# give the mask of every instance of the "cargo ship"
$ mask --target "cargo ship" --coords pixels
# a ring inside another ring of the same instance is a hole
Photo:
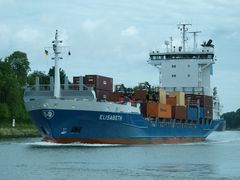
[[[215,62],[214,51],[214,46],[211,40],[202,44],[200,51],[196,46],[196,36],[197,32],[193,32],[194,38],[194,46],[192,50],[186,50],[185,46],[187,29],[188,24],[178,24],[179,28],[182,32],[182,45],[177,48],[173,44],[172,38],[165,42],[166,47],[166,51],[162,52],[158,50],[150,52],[147,63],[159,69],[159,86],[153,87],[147,82],[140,83],[136,88],[125,88],[123,84],[116,86],[113,92],[113,78],[96,75],[77,76],[73,78],[73,83],[69,83],[68,77],[65,77],[64,84],[60,84],[59,65],[59,60],[62,59],[61,54],[61,45],[62,41],[58,39],[58,32],[57,30],[53,42],[54,65],[55,71],[54,77],[50,77],[50,85],[40,84],[41,79],[37,77],[34,85],[25,88],[24,99],[26,108],[33,122],[39,130],[42,136],[44,141],[58,143],[82,143],[115,144],[147,144],[176,143],[195,142],[204,141],[210,133],[214,131],[221,123],[219,110],[214,102],[216,100],[210,86],[210,77],[212,73],[212,66]]]

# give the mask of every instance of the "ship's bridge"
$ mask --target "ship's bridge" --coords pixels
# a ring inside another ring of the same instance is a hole
[[[164,88],[167,90],[172,89],[180,91],[183,91],[187,93],[189,88],[195,92],[195,89],[201,89],[200,94],[208,95],[212,94],[210,83],[210,77],[213,73],[213,69],[211,65],[215,63],[214,46],[211,39],[207,43],[205,42],[201,45],[202,47],[201,49],[197,49],[196,46],[191,51],[185,50],[181,46],[177,48],[173,47],[173,48],[168,49],[168,45],[166,42],[166,52],[161,52],[158,50],[150,51],[149,56],[148,63],[152,65],[157,68],[158,68],[159,72],[159,83],[160,87]]]
[[[149,60],[171,60],[182,59],[180,60],[187,59],[200,59],[198,60],[205,59],[213,59],[214,55],[214,53],[212,52],[171,52],[161,53],[158,51],[151,51],[149,55],[150,55]]]

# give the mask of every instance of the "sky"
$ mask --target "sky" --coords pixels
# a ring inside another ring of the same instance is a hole
[[[0,0],[0,58],[5,58],[15,51],[22,51],[27,53],[30,65],[32,71],[37,70],[48,72],[48,70],[54,63],[51,59],[51,50],[49,56],[44,56],[44,49],[50,47],[56,30],[58,28],[60,38],[63,42],[64,48],[62,54],[64,59],[59,63],[70,79],[74,76],[89,74],[96,74],[113,77],[115,84],[123,83],[128,87],[132,87],[136,85],[140,82],[147,81],[154,85],[158,85],[158,70],[147,63],[149,51],[157,49],[165,49],[164,41],[169,39],[172,35],[174,45],[180,43],[180,33],[177,28],[177,24],[182,23],[191,23],[190,31],[198,30],[202,31],[197,38],[198,43],[212,39],[215,46],[215,53],[217,60],[214,66],[214,75],[212,78],[212,87],[217,87],[220,99],[223,106],[223,112],[234,111],[240,108],[240,62],[238,53],[240,52],[240,0],[201,0],[197,1],[187,0],[120,0],[116,1],[108,0],[43,0],[39,1],[27,0]],[[192,46],[192,37],[188,35],[187,49]],[[71,56],[66,55],[69,50],[71,51]]]

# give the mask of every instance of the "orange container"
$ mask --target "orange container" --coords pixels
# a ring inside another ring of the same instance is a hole
[[[168,104],[159,104],[158,113],[158,117],[163,118],[172,118],[172,106]]]
[[[171,105],[165,104],[161,104],[154,102],[148,102],[147,105],[147,117],[151,117],[168,118],[172,118],[172,110]]]
[[[167,96],[166,100],[166,104],[173,106],[176,106],[177,100],[176,102],[176,97],[171,97]]]
[[[152,102],[148,102],[147,105],[147,117],[158,117],[158,104],[160,103]]]

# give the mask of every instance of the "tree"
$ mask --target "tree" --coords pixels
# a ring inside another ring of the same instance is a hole
[[[60,83],[63,84],[64,84],[64,79],[66,75],[64,70],[60,68]],[[53,67],[49,69],[48,75],[51,76],[55,77],[54,76],[55,68],[53,65]]]
[[[20,52],[21,51],[16,51],[8,57],[5,58],[5,62],[9,64],[12,70],[12,71],[15,75],[16,76],[19,83],[22,88],[26,83],[27,81],[27,75],[30,70],[29,63],[26,53]]]
[[[8,106],[6,103],[0,103],[0,123],[2,120],[2,122],[10,119],[10,114]]]
[[[28,120],[28,116],[25,109],[23,101],[23,86],[26,84],[27,80],[27,75],[30,69],[28,60],[26,54],[22,52],[18,51],[17,51],[12,54],[4,59],[5,60],[0,59],[0,114],[0,122],[8,121],[8,123],[10,119],[15,118],[22,122]]]
[[[34,71],[34,72],[28,75],[27,79],[27,83],[30,85],[35,85],[35,81],[36,77],[39,77],[40,84],[48,84],[50,83],[50,79],[48,75],[47,76],[44,72],[38,71]]]
[[[22,119],[23,115],[25,111],[23,104],[22,95],[22,90],[16,76],[13,71],[9,63],[0,61],[0,101],[2,110],[1,111],[1,117],[4,118],[0,120],[4,120],[15,117],[16,118]]]
[[[226,120],[226,128],[229,129],[233,129],[240,128],[240,109],[239,109],[235,112],[228,112],[223,114],[222,117],[222,118]]]

